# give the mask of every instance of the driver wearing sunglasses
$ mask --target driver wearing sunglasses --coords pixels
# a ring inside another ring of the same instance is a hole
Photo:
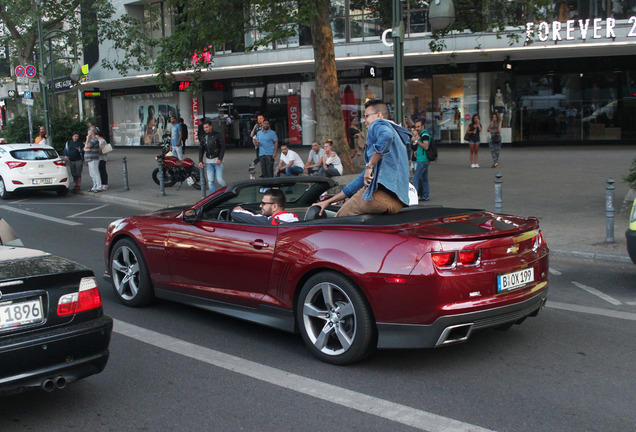
[[[269,189],[263,196],[260,204],[261,210],[261,214],[256,214],[239,206],[235,207],[232,212],[231,217],[232,221],[250,224],[263,225],[272,225],[276,226],[282,223],[296,222],[300,220],[295,214],[285,210],[286,200],[284,192],[279,189]]]

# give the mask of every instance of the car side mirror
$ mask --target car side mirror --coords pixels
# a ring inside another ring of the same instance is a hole
[[[197,220],[197,214],[196,210],[192,209],[189,209],[184,212],[183,219],[183,221],[187,223],[195,223]]]

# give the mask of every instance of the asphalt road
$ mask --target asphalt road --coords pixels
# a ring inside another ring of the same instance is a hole
[[[51,193],[0,202],[0,214],[21,236],[26,246],[38,248],[69,258],[95,269],[106,312],[116,320],[111,346],[111,358],[105,371],[54,393],[29,392],[0,399],[0,431],[138,431],[207,430],[288,431],[336,429],[350,431],[398,431],[417,430],[442,431],[636,431],[636,360],[636,266],[557,259],[551,260],[551,292],[546,310],[507,332],[487,331],[474,335],[468,343],[432,350],[381,351],[367,361],[343,368],[318,362],[305,348],[300,337],[165,301],[142,309],[127,308],[117,301],[110,286],[103,280],[103,234],[109,221],[141,211],[77,195],[61,199]]]

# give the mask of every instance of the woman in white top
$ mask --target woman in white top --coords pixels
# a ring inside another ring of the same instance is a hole
[[[333,141],[329,138],[324,145],[324,154],[320,161],[321,166],[318,172],[318,175],[328,177],[338,176],[342,175],[343,167],[340,159],[336,152],[333,149]]]

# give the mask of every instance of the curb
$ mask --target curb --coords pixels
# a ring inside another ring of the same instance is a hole
[[[625,264],[632,264],[632,260],[627,256],[607,254],[593,252],[572,250],[554,249],[550,249],[550,255],[555,257],[570,258],[591,261]]]

